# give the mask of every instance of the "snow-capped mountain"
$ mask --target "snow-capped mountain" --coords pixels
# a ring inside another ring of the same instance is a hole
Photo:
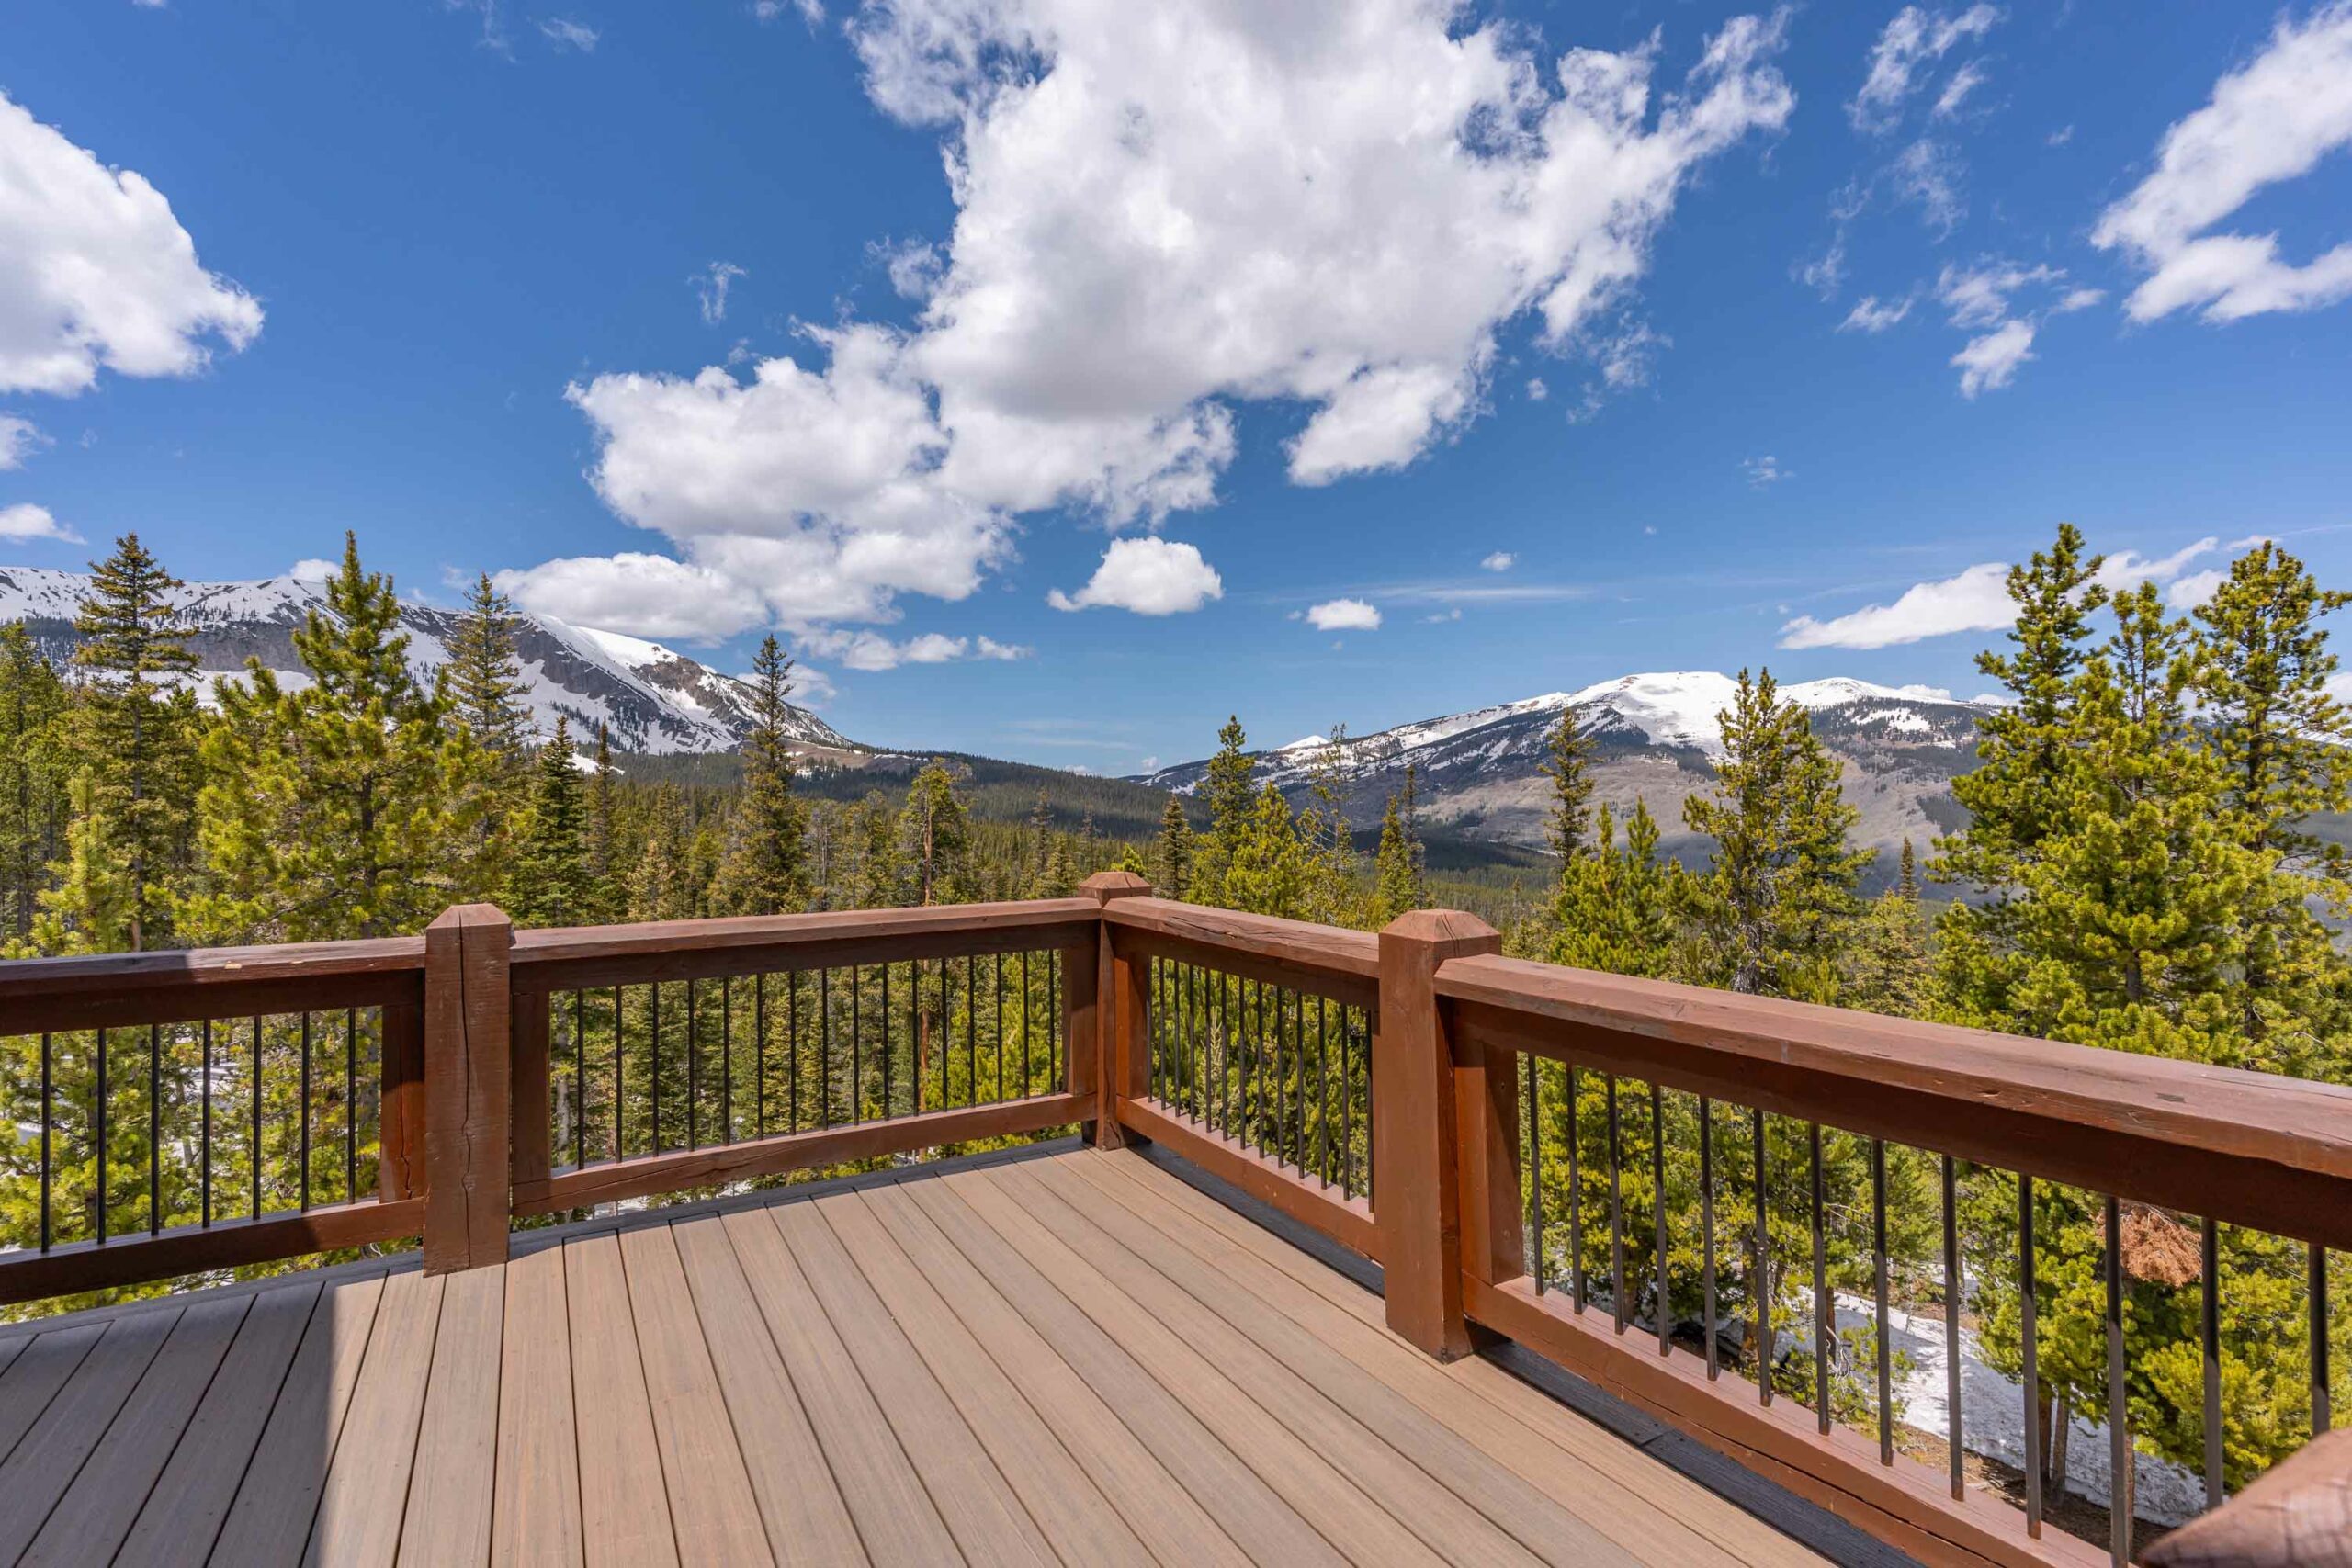
[[[1419,771],[1424,821],[1460,835],[1537,848],[1544,841],[1547,806],[1546,740],[1564,708],[1580,708],[1598,743],[1594,767],[1599,796],[1623,815],[1644,797],[1672,852],[1703,855],[1704,846],[1682,829],[1682,801],[1711,784],[1721,750],[1715,716],[1732,703],[1736,682],[1721,672],[1686,671],[1628,675],[1573,692],[1549,694],[1349,738],[1340,767],[1351,818],[1369,826],[1409,763]],[[1920,847],[1962,820],[1949,782],[1975,764],[1975,720],[1988,706],[1929,687],[1889,687],[1841,677],[1783,686],[1782,694],[1809,709],[1815,732],[1844,762],[1844,793],[1861,812],[1856,840],[1892,852],[1908,836]],[[1299,800],[1320,765],[1332,761],[1329,739],[1315,735],[1259,755],[1259,775]],[[1203,760],[1163,770],[1141,781],[1184,794],[1196,790],[1206,770]]]
[[[737,745],[745,723],[749,693],[741,682],[659,644],[542,617],[517,615],[516,645],[533,721],[542,733],[551,733],[559,715],[568,718],[584,744],[600,722],[607,725],[616,750],[655,753],[723,751]],[[184,619],[194,630],[188,641],[209,682],[242,672],[251,656],[292,683],[305,680],[291,637],[311,609],[326,612],[323,584],[283,576],[256,581],[187,584],[177,596]],[[0,567],[0,624],[21,620],[53,659],[63,660],[76,641],[72,619],[90,583],[86,575],[44,569]],[[411,667],[426,680],[446,662],[461,617],[456,611],[404,604],[401,613]],[[809,748],[851,750],[854,746],[810,712],[792,709],[795,738]]]

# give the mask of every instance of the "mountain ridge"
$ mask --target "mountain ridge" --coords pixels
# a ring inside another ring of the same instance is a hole
[[[748,728],[751,694],[745,682],[658,643],[516,611],[515,639],[532,724],[541,735],[551,734],[559,716],[569,719],[584,745],[604,722],[616,749],[640,754],[731,750]],[[311,610],[329,615],[322,582],[282,575],[260,580],[187,583],[172,597],[192,631],[187,644],[198,659],[203,696],[217,681],[243,673],[248,658],[257,658],[287,682],[307,682],[291,635]],[[20,620],[47,655],[62,663],[78,643],[73,617],[92,580],[88,574],[44,568],[0,567],[0,624]],[[401,628],[410,635],[409,664],[423,681],[445,665],[463,613],[404,601],[401,604]],[[864,750],[808,709],[788,705],[790,738],[805,750],[848,752]]]

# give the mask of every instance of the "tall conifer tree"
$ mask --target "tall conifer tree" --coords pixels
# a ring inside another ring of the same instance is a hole
[[[722,873],[726,905],[738,913],[769,915],[798,911],[806,907],[808,895],[805,809],[794,794],[795,762],[790,747],[790,662],[770,634],[756,653],[751,682],[751,725],[741,749],[744,783],[735,809],[734,835]]]
[[[594,882],[589,859],[587,806],[566,718],[559,717],[553,739],[540,750],[534,771],[531,800],[518,839],[510,886],[508,913],[520,924],[550,928],[589,923],[594,908]]]

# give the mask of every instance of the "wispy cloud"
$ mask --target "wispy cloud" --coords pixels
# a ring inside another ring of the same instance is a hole
[[[559,49],[568,49],[582,52],[593,52],[600,39],[600,32],[593,27],[568,17],[548,17],[538,20],[537,26],[541,35]]]
[[[726,314],[729,289],[733,280],[747,276],[746,268],[726,261],[713,261],[703,273],[695,276],[688,280],[696,292],[701,318],[706,324],[716,325],[723,321]]]

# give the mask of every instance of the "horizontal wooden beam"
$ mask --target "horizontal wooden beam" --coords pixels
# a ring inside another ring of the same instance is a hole
[[[381,942],[335,942],[258,948],[200,950],[0,962],[0,1035],[21,1035],[399,1005],[420,998],[424,958],[421,938]]]
[[[1092,899],[1040,900],[517,931],[513,954],[513,982],[518,991],[538,994],[585,987],[1071,947],[1095,942],[1099,908]]]
[[[517,1214],[541,1213],[908,1152],[984,1138],[1010,1136],[1075,1123],[1094,1111],[1094,1097],[1062,1093],[967,1108],[888,1118],[691,1151],[672,1152],[561,1171],[537,1182],[515,1184],[513,1206]]]
[[[1378,1001],[1376,949],[1371,950],[1368,968],[1363,950],[1376,940],[1365,934],[1206,908],[1155,898],[1128,898],[1105,907],[1114,951],[1125,957],[1167,959],[1329,998],[1343,1005],[1374,1010]],[[1140,906],[1146,912],[1138,919],[1128,913]]]
[[[1378,1259],[1381,1249],[1380,1235],[1370,1207],[1363,1200],[1327,1189],[1227,1136],[1193,1121],[1170,1115],[1153,1101],[1123,1098],[1117,1105],[1121,1123],[1296,1221],[1367,1257]]]
[[[1621,1336],[1600,1312],[1576,1313],[1559,1292],[1538,1295],[1524,1277],[1492,1285],[1465,1276],[1465,1307],[1472,1319],[1541,1354],[1723,1453],[1754,1473],[1770,1479],[1926,1563],[2022,1568],[2088,1568],[2108,1562],[2108,1554],[2052,1527],[2040,1539],[2028,1535],[2023,1513],[2001,1497],[1973,1489],[1959,1501],[1950,1496],[1943,1471],[1900,1454],[1893,1465],[1881,1464],[1875,1442],[1839,1426],[1822,1436],[1812,1413],[1785,1399],[1762,1407],[1751,1384],[1737,1379],[1708,1380],[1702,1359],[1677,1348],[1661,1357],[1654,1337],[1636,1331]]]
[[[2188,1063],[1496,958],[1451,961],[1436,977],[1461,1040],[1471,1046],[1528,1053],[2036,1177],[2331,1247],[2352,1247],[2352,1089]]]
[[[9,1304],[421,1235],[425,1201],[416,1198],[390,1202],[368,1201],[171,1228],[153,1235],[145,1234],[0,1255],[0,1304]]]

